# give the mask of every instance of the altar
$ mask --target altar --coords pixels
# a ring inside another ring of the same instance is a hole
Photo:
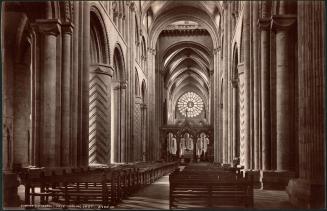
[[[213,162],[213,128],[209,125],[190,125],[187,121],[182,125],[166,125],[160,128],[161,155],[161,158],[167,161],[180,161],[181,163],[198,162],[204,161],[209,162]]]

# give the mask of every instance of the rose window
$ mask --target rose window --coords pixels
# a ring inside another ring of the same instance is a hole
[[[177,103],[178,108],[182,115],[189,117],[195,117],[199,115],[203,109],[203,102],[200,96],[196,94],[193,92],[186,92],[178,101],[178,105]]]

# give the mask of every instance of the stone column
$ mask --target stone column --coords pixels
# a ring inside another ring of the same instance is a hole
[[[62,76],[62,118],[61,117],[62,122],[61,157],[61,166],[70,166],[71,164],[70,155],[71,149],[73,146],[71,142],[71,129],[72,131],[71,122],[71,99],[70,101],[71,95],[71,81],[72,75],[71,77],[72,67],[71,57],[72,53],[71,50],[73,25],[71,23],[67,23],[62,26],[63,39],[62,42],[63,53],[62,57],[63,61]]]
[[[134,96],[134,82],[134,78],[135,74],[127,74],[129,75],[129,79],[128,80],[130,81],[128,89],[129,90],[126,97],[127,103],[126,101],[127,106],[126,115],[126,135],[127,133],[126,140],[126,160],[127,162],[132,161],[132,156],[131,158],[132,150],[131,146],[133,139],[133,131],[134,125],[133,121],[134,111],[134,105],[135,101]],[[134,52],[135,46],[135,36],[131,36],[127,36],[128,42],[128,63],[127,67],[129,68],[129,72],[133,72],[135,67],[134,62],[135,64],[135,56]],[[135,2],[130,1],[129,4],[129,11],[127,14],[127,35],[133,34],[134,35],[135,33],[135,22],[134,24],[135,18],[134,19],[135,11]]]
[[[73,69],[71,77],[72,77],[71,92],[71,99],[70,97],[71,103],[71,141],[72,145],[70,153],[71,161],[71,165],[73,166],[77,166],[78,158],[77,160],[78,143],[77,145],[78,133],[78,116],[79,100],[78,102],[79,97],[78,93],[79,93],[78,87],[79,81],[79,40],[79,3],[81,2],[74,1],[74,14],[73,21],[74,25],[73,40],[73,50],[72,63]]]
[[[243,33],[244,39],[243,37],[244,43],[243,47],[244,53],[244,77],[245,81],[244,86],[245,86],[244,90],[245,94],[244,103],[245,116],[245,120],[244,143],[244,161],[245,159],[244,167],[245,169],[249,169],[251,165],[250,164],[250,110],[250,74],[250,57],[250,6],[250,2],[244,2],[243,24]]]
[[[271,147],[270,149],[271,144],[270,137],[271,139],[270,130],[270,120],[271,122],[270,113],[270,65],[269,67],[270,61],[270,19],[268,19],[268,11],[267,13],[268,7],[267,2],[263,2],[263,14],[262,19],[259,19],[258,24],[260,28],[261,32],[261,100],[262,106],[261,110],[262,134],[261,140],[262,138],[262,170],[271,170]]]
[[[291,203],[296,207],[300,208],[319,209],[326,207],[326,186],[325,182],[326,168],[326,119],[324,119],[326,110],[326,54],[326,6],[324,1],[302,1],[297,3],[297,21],[298,56],[297,60],[298,66],[298,82],[299,104],[298,138],[299,150],[299,173],[298,178],[290,180],[286,189]]]
[[[228,55],[228,33],[228,17],[227,19],[228,12],[227,14],[228,6],[226,2],[224,5],[224,39],[223,54],[224,52],[223,58],[224,62],[223,69],[223,139],[222,141],[223,163],[228,163],[227,158],[228,160],[227,154],[228,148],[227,150],[228,136]]]
[[[39,31],[44,35],[43,50],[42,54],[43,56],[42,67],[41,88],[42,92],[41,99],[41,118],[40,131],[41,135],[40,140],[40,154],[41,152],[40,166],[58,166],[57,157],[61,154],[57,150],[60,143],[60,133],[58,136],[57,131],[58,123],[56,119],[58,109],[56,105],[57,103],[57,82],[58,78],[57,69],[57,37],[60,32],[60,28],[61,24],[59,20],[37,20],[36,23],[39,27]]]
[[[233,111],[232,107],[233,103],[233,90],[231,80],[232,82],[232,55],[233,49],[231,43],[233,32],[232,17],[232,7],[233,3],[229,1],[229,4],[227,12],[227,24],[228,28],[227,33],[224,34],[227,35],[227,39],[228,47],[226,53],[226,57],[228,61],[228,70],[227,68],[228,74],[227,80],[228,86],[227,84],[228,96],[228,108],[227,106],[228,112],[228,128],[227,153],[227,162],[228,164],[232,164],[232,160],[233,160],[232,156],[233,148],[233,125],[232,123],[233,119],[233,115],[232,111]]]
[[[90,67],[90,78],[89,82],[90,86],[89,91],[89,128],[88,133],[89,135],[88,150],[89,148],[88,155],[89,164],[96,163],[102,164],[106,164],[110,163],[111,149],[111,126],[110,128],[111,120],[111,79],[113,74],[113,70],[111,66],[99,64],[95,64]]]
[[[142,157],[142,161],[146,161],[147,160],[146,153],[146,122],[147,105],[146,104],[142,104],[141,107],[141,123],[142,127],[140,128],[142,128],[141,135],[141,141]]]
[[[127,158],[125,157],[127,156],[126,149],[126,136],[127,138],[126,129],[126,97],[127,81],[123,81],[120,85],[120,106],[121,104],[120,113],[120,158],[120,162],[126,162]]]
[[[219,48],[214,49],[214,93],[214,115],[213,122],[215,130],[214,131],[214,145],[213,143],[214,149],[214,162],[220,162],[219,157],[219,119],[221,118],[219,114],[219,109],[220,111],[219,104],[219,74],[218,70],[220,57],[220,53],[221,47],[217,47]]]
[[[148,135],[149,141],[150,159],[151,161],[154,157],[153,147],[155,146],[155,141],[157,140],[154,140],[155,136],[155,130],[156,124],[155,111],[155,94],[156,96],[155,89],[155,56],[156,52],[155,49],[149,48],[148,49],[148,82],[149,80],[148,87],[149,85],[148,93],[148,97],[149,105],[148,103],[149,109],[149,119],[148,117],[149,131],[148,129],[149,137]]]
[[[81,129],[80,133],[82,133],[80,147],[81,151],[80,152],[80,165],[84,166],[88,165],[88,140],[89,118],[89,82],[90,60],[90,2],[85,1],[82,2],[83,14],[82,19],[83,17],[83,25],[82,40],[79,42],[83,42],[82,55],[83,60],[82,63],[83,64],[81,73],[82,77],[81,85],[82,87],[82,113],[79,115],[82,115],[81,119],[82,121]]]
[[[254,103],[253,112],[253,121],[254,129],[253,127],[254,137],[254,150],[253,148],[254,154],[254,170],[258,170],[259,168],[259,115],[259,90],[260,92],[259,84],[259,80],[258,71],[259,67],[258,56],[258,38],[259,40],[258,33],[257,23],[258,19],[258,2],[252,2],[253,8],[252,6],[253,15],[252,19],[253,23],[252,22],[253,46],[253,91],[253,99]]]
[[[293,96],[292,95],[291,87],[289,86],[291,78],[290,77],[290,72],[293,70],[289,68],[289,50],[291,46],[288,44],[290,43],[288,30],[295,25],[296,17],[292,15],[285,15],[285,8],[284,1],[280,1],[280,15],[276,15],[272,16],[272,23],[271,21],[272,28],[276,33],[276,91],[277,97],[276,102],[277,128],[277,171],[289,171],[291,167],[290,166],[290,143],[292,136],[292,119],[293,121],[292,112],[293,114],[291,105]]]
[[[234,160],[238,155],[237,154],[236,148],[237,144],[239,141],[240,126],[239,117],[240,113],[239,108],[239,83],[238,72],[237,67],[233,67],[233,77],[232,82],[233,90],[232,94],[233,100],[233,109],[232,107],[233,115],[232,123],[233,125],[233,131],[232,135],[233,141],[233,147],[231,150],[233,157]],[[233,64],[237,65],[236,63]],[[236,68],[237,72],[235,70]]]
[[[120,129],[121,121],[120,117],[121,111],[120,112],[121,107],[120,102],[120,83],[117,81],[112,81],[112,86],[111,107],[111,115],[112,113],[111,120],[111,131],[112,149],[113,155],[110,156],[113,157],[113,162],[120,162],[120,150],[121,152],[120,143],[120,139],[121,141],[120,134]]]

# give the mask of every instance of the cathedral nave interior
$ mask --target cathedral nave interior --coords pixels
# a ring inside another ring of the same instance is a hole
[[[325,208],[325,11],[325,1],[280,1],[34,1],[5,1],[1,5],[2,95],[2,134],[3,204],[4,208],[118,208],[139,209],[136,205],[127,206],[126,201],[138,197],[159,197],[158,201],[143,199],[144,209],[152,208],[148,203],[158,204],[158,209],[197,208]]]

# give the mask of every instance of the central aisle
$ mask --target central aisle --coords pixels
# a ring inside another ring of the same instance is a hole
[[[127,199],[125,199],[114,208],[121,209],[169,209],[169,176],[167,175],[161,178],[155,182],[143,188],[139,191],[137,192]]]
[[[161,178],[152,184],[145,187],[131,196],[124,200],[115,207],[115,209],[151,209],[149,210],[158,209],[169,209],[169,176],[167,175]],[[267,209],[282,209],[280,208],[288,209],[292,208],[292,207],[288,200],[288,196],[285,191],[269,190],[254,189],[254,208]]]

